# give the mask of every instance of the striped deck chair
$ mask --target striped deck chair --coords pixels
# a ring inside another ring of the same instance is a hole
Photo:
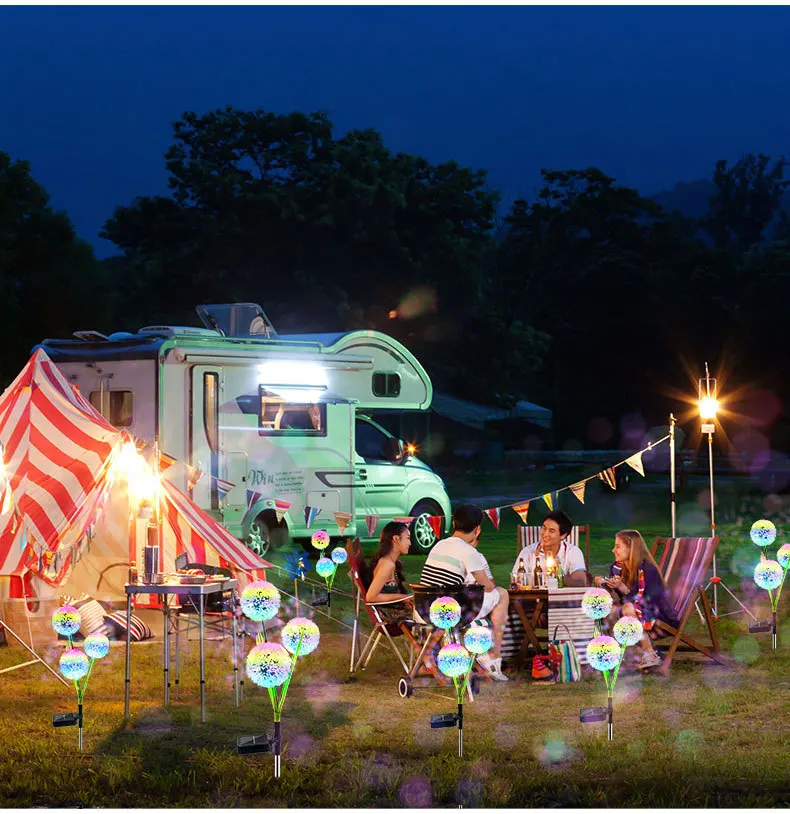
[[[517,528],[517,556],[524,547],[541,541],[541,526],[531,526],[519,525]],[[585,544],[584,552],[585,558],[585,564],[589,573],[590,568],[590,557],[589,553],[590,543],[590,525],[584,525],[582,526],[573,526],[566,542],[571,545],[579,546],[581,535],[584,534]]]
[[[669,647],[664,656],[661,672],[668,675],[674,655],[682,641],[688,650],[697,651],[721,665],[726,663],[721,656],[715,626],[715,621],[704,587],[719,541],[719,537],[705,538],[663,538],[657,537],[651,550],[666,584],[669,598],[680,621],[677,629],[659,619],[654,622],[654,629],[665,636],[663,643],[668,643]],[[695,640],[684,631],[697,601],[702,608],[711,643],[710,647]]]

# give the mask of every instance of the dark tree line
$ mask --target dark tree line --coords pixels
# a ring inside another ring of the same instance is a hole
[[[421,358],[438,388],[475,401],[507,405],[524,398],[554,409],[559,439],[582,437],[590,417],[605,416],[617,426],[622,415],[641,412],[649,423],[664,423],[678,392],[690,392],[705,360],[727,372],[729,386],[769,387],[785,402],[790,394],[782,375],[789,344],[784,328],[785,300],[790,291],[790,222],[780,203],[787,186],[785,160],[749,154],[733,164],[716,162],[708,214],[695,220],[670,212],[595,168],[542,171],[543,186],[534,200],[516,200],[500,218],[498,193],[489,187],[486,172],[390,151],[375,130],[354,130],[339,138],[323,113],[281,115],[228,108],[203,115],[188,112],[174,126],[173,143],[166,155],[170,195],[141,197],[115,210],[101,233],[119,248],[118,256],[98,262],[64,214],[52,211],[29,166],[0,152],[0,333],[0,374],[6,383],[24,362],[30,347],[44,336],[68,336],[74,329],[133,330],[154,322],[194,323],[194,305],[203,302],[260,301],[281,333],[376,327],[398,337]],[[790,446],[790,435],[782,418],[774,429],[775,440]]]

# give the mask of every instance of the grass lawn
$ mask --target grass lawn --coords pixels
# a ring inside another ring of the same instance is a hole
[[[284,757],[282,779],[274,780],[272,756],[239,757],[234,750],[237,736],[271,730],[271,709],[266,692],[248,682],[242,707],[234,708],[228,641],[207,645],[208,724],[199,724],[197,642],[186,643],[181,699],[162,708],[161,643],[133,645],[132,718],[123,721],[123,647],[116,647],[95,669],[86,696],[85,752],[76,752],[76,729],[52,729],[51,714],[76,708],[73,694],[38,666],[0,675],[0,750],[3,772],[0,796],[2,806],[183,807],[321,807],[518,806],[607,807],[772,806],[790,803],[787,781],[787,719],[790,706],[790,629],[783,599],[780,650],[772,654],[769,636],[748,636],[743,615],[721,620],[723,647],[733,662],[727,667],[677,658],[668,679],[624,670],[615,689],[615,742],[606,741],[606,724],[579,724],[578,709],[606,703],[603,679],[593,675],[574,685],[542,686],[518,675],[506,684],[485,684],[474,703],[466,705],[464,758],[457,758],[456,730],[430,730],[429,714],[454,710],[448,689],[418,690],[410,700],[397,697],[395,659],[382,647],[360,680],[348,681],[349,600],[333,601],[333,621],[316,615],[323,634],[319,651],[299,662],[283,715]],[[591,491],[586,506],[562,500],[576,522],[591,522],[593,571],[608,564],[615,530],[625,527],[641,528],[647,538],[669,532],[668,500],[664,486],[644,484],[616,496]],[[749,525],[763,513],[755,502],[737,524],[742,499],[733,486],[730,512],[721,507],[723,544],[718,566],[734,589],[746,588],[759,552],[747,539]],[[505,511],[499,533],[487,524],[481,545],[498,580],[504,583],[515,555],[515,514]],[[705,484],[689,488],[679,509],[679,534],[705,534],[707,515],[697,499]],[[0,668],[23,661],[19,649],[1,648]],[[407,557],[407,576],[417,578],[423,557]],[[747,600],[765,617],[765,591]],[[493,492],[480,485],[479,495],[509,494],[500,483]],[[53,664],[61,651],[53,647],[42,654]],[[347,577],[340,573],[336,585],[347,590]],[[272,572],[271,578],[285,588],[288,584]]]

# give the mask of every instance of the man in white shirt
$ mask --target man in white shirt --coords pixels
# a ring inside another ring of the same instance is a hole
[[[562,570],[564,586],[569,587],[585,586],[587,582],[587,572],[583,553],[579,546],[569,544],[567,540],[573,525],[571,520],[565,512],[557,510],[548,514],[544,520],[541,529],[541,541],[522,548],[514,564],[511,574],[512,581],[516,580],[520,561],[524,561],[528,582],[531,584],[535,567],[536,557],[540,558],[541,566],[545,575],[548,557],[552,559]]]
[[[493,635],[493,647],[489,654],[477,659],[495,680],[503,681],[507,680],[501,669],[500,647],[507,618],[509,596],[506,590],[495,585],[486,559],[477,549],[483,521],[483,510],[473,504],[464,504],[456,508],[453,514],[453,535],[437,542],[430,551],[423,568],[420,583],[429,586],[454,588],[477,583],[485,588],[483,605],[476,619],[481,619],[490,615]]]

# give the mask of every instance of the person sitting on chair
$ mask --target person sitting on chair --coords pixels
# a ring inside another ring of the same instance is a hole
[[[677,629],[679,621],[668,596],[663,578],[639,530],[624,530],[616,533],[613,551],[616,561],[611,565],[608,578],[595,577],[594,582],[596,586],[608,588],[620,605],[615,607],[608,619],[612,623],[621,615],[636,616],[642,620],[645,630],[641,643],[643,654],[637,667],[644,670],[661,665],[661,657],[653,647],[649,632],[652,628],[652,623],[658,618]]]
[[[452,515],[453,535],[439,541],[430,550],[423,569],[420,581],[422,585],[437,587],[459,588],[466,584],[481,584],[485,589],[483,605],[476,619],[481,619],[490,615],[493,631],[493,646],[490,653],[478,658],[478,663],[497,681],[507,681],[507,677],[502,673],[500,651],[508,610],[509,596],[506,590],[495,585],[486,558],[477,550],[484,513],[478,505],[464,504],[457,507]]]
[[[372,562],[373,575],[366,593],[366,603],[392,602],[394,600],[403,600],[390,604],[377,606],[377,611],[383,622],[390,624],[396,624],[406,619],[412,619],[414,605],[413,598],[406,591],[403,579],[403,568],[399,558],[408,553],[411,541],[409,527],[404,523],[394,521],[386,524],[382,530],[378,549],[374,555]]]
[[[541,557],[541,565],[545,573],[546,561],[550,556],[562,572],[564,587],[582,587],[588,584],[584,555],[579,546],[568,544],[567,539],[573,527],[571,519],[564,511],[556,510],[549,513],[544,520],[541,529],[541,541],[522,548],[513,566],[511,578],[515,582],[520,562],[524,562],[527,575],[530,581],[535,569],[536,557]]]

